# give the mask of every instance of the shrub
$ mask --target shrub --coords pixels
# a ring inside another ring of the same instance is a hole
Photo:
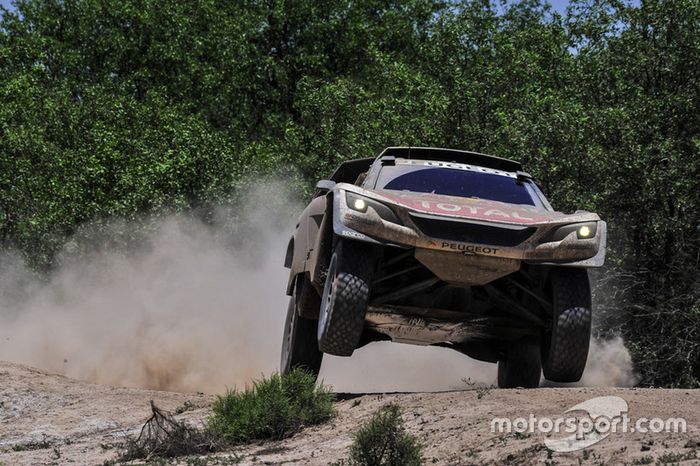
[[[305,426],[318,424],[328,420],[334,416],[333,396],[329,389],[321,384],[316,384],[315,377],[303,370],[294,370],[289,374],[282,376],[275,374],[266,379],[255,381],[252,388],[248,388],[242,392],[234,390],[229,391],[224,395],[218,397],[213,406],[214,414],[210,420],[210,428],[221,433],[225,439],[233,443],[240,443],[258,439],[281,439],[291,436]]]
[[[151,401],[152,416],[145,423],[137,437],[131,435],[126,438],[124,443],[120,448],[119,461],[129,461],[138,459],[163,458],[177,457],[194,454],[204,454],[219,451],[226,448],[225,444],[218,433],[210,429],[201,429],[176,419],[171,414],[161,410]]]
[[[364,425],[356,434],[351,448],[349,464],[355,466],[421,466],[421,453],[422,447],[416,438],[405,431],[399,406],[390,405],[381,409],[375,414],[368,424]]]

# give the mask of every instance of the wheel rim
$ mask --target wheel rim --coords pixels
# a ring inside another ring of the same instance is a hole
[[[335,280],[336,262],[336,257],[335,253],[332,257],[329,267],[324,288],[319,316],[317,336],[318,340],[321,341],[325,333],[331,306],[332,290]]]

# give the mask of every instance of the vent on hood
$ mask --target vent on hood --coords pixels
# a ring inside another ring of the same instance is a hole
[[[426,235],[433,238],[462,242],[475,243],[495,246],[512,247],[520,244],[532,236],[538,230],[534,227],[506,226],[502,227],[471,222],[458,219],[450,220],[437,217],[411,213],[411,219],[418,229]]]

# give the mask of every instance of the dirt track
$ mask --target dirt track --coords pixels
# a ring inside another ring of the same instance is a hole
[[[543,388],[536,390],[471,390],[437,393],[344,395],[338,403],[339,417],[327,425],[311,428],[288,440],[255,444],[235,450],[242,458],[242,464],[296,464],[325,465],[346,455],[352,432],[381,406],[395,402],[402,407],[408,430],[417,435],[424,446],[425,464],[451,465],[462,464],[523,464],[540,463],[548,459],[556,464],[630,464],[634,461],[677,461],[700,454],[700,390],[623,389],[605,388]],[[205,420],[212,397],[200,394],[183,394],[93,385],[10,363],[0,363],[0,460],[4,465],[27,464],[99,464],[116,457],[114,446],[125,433],[138,429],[149,414],[149,399],[166,410],[185,411],[177,416],[197,423]],[[559,416],[570,407],[592,397],[617,394],[629,403],[631,417],[684,417],[689,425],[687,434],[613,434],[590,449],[567,454],[548,453],[539,435],[491,434],[490,422],[493,417]],[[682,464],[700,464],[699,459],[688,459]]]

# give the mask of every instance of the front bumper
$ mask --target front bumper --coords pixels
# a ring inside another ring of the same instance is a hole
[[[347,188],[336,191],[334,197],[333,223],[335,233],[340,236],[362,241],[417,249],[416,255],[430,256],[434,261],[445,260],[453,263],[457,258],[451,256],[471,257],[483,267],[491,263],[502,263],[498,268],[519,268],[520,261],[531,263],[586,267],[598,267],[604,264],[607,231],[606,224],[597,215],[585,212],[564,216],[560,219],[521,227],[497,222],[485,222],[481,221],[420,213],[375,196],[370,196],[391,208],[399,220],[400,224],[383,220],[371,206],[364,212],[358,212],[347,205],[345,190],[368,196],[360,189],[350,184]],[[464,226],[475,225],[481,228],[501,228],[505,230],[504,238],[512,231],[513,236],[526,238],[521,242],[512,243],[502,239],[494,242],[482,237],[483,241],[459,241],[452,237],[448,239],[427,235],[417,224],[416,217],[424,220],[459,222]],[[597,222],[596,234],[591,238],[581,239],[574,232],[557,241],[546,241],[552,232],[561,226],[583,222]],[[534,231],[522,233],[526,228]]]

